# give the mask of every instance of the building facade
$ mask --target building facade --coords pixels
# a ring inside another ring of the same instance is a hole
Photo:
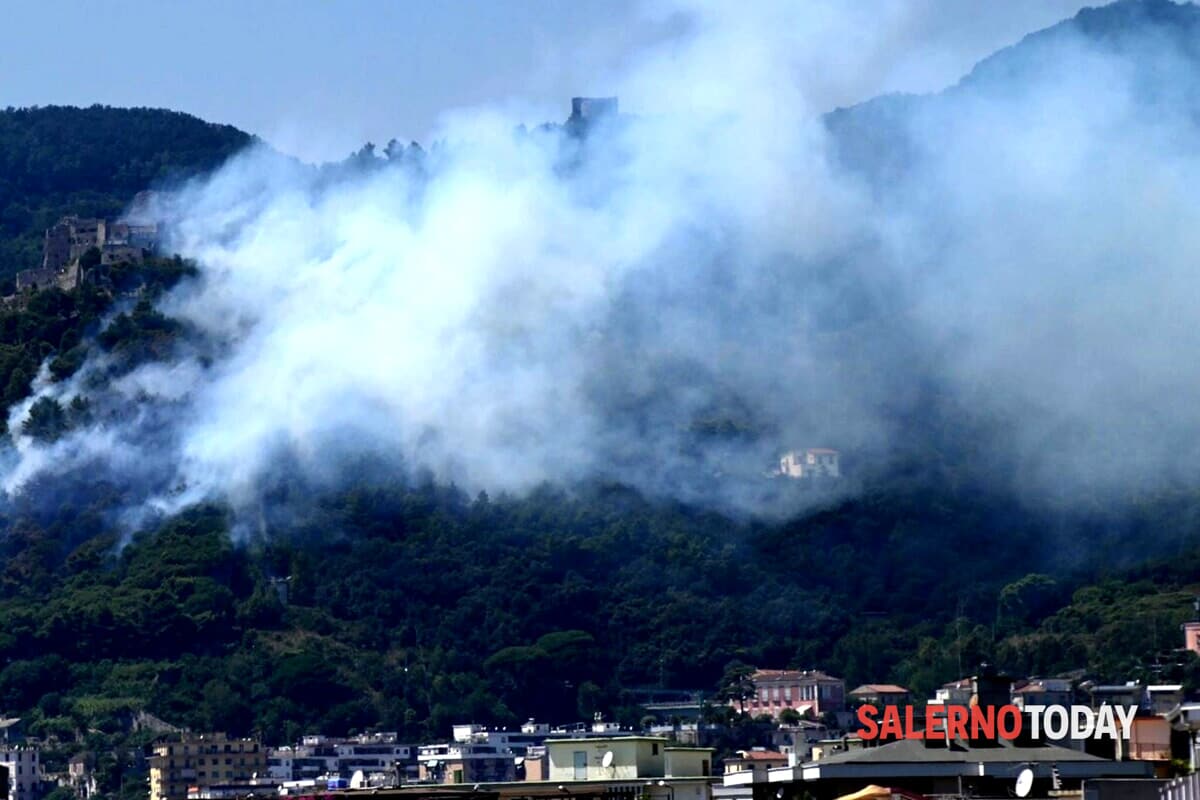
[[[88,800],[98,793],[99,789],[95,773],[95,759],[91,753],[82,753],[74,756],[68,761],[68,779],[71,789],[80,800]]]
[[[148,250],[153,250],[157,243],[159,229],[153,224],[112,223],[103,219],[66,216],[45,232],[41,265],[37,268],[19,271],[14,278],[17,291],[33,291],[54,287],[69,291],[77,287],[87,278],[80,266],[80,258],[91,249],[100,251],[100,263],[106,265],[125,262],[140,263]]]
[[[454,742],[421,746],[418,750],[417,760],[419,780],[426,783],[451,784],[466,784],[508,782],[516,780],[516,754],[509,748],[496,745],[465,742]]]
[[[298,745],[267,749],[268,775],[277,781],[286,782],[315,779],[321,777],[350,778],[360,770],[364,775],[387,774],[395,776],[397,782],[402,778],[416,778],[416,747],[399,742],[395,732],[369,734],[345,739],[320,736],[304,736]]]
[[[248,784],[251,780],[267,774],[266,749],[257,741],[250,739],[231,739],[220,733],[197,735],[185,735],[181,740],[157,744],[150,760],[150,800],[187,800],[190,788],[202,790],[208,787],[235,784]]]
[[[840,455],[838,451],[824,448],[812,448],[804,450],[786,452],[780,459],[779,473],[785,477],[797,479],[814,478],[835,478],[840,477]]]
[[[871,705],[880,708],[891,705],[899,706],[908,704],[910,700],[910,692],[904,687],[891,684],[865,684],[856,688],[849,693],[850,699],[858,703]]]
[[[547,780],[554,782],[598,781],[603,782],[675,778],[708,777],[712,774],[713,752],[712,748],[669,746],[666,737],[644,736],[618,736],[605,738],[569,739],[550,739],[545,744],[548,757]]]
[[[767,714],[777,719],[785,709],[792,709],[802,716],[818,718],[827,713],[835,713],[845,710],[845,685],[843,680],[829,675],[819,670],[757,670],[750,677],[755,692],[745,700],[745,711],[753,716]],[[738,705],[738,701],[731,701],[731,705]]]
[[[0,764],[6,768],[9,776],[8,795],[9,800],[37,800],[42,794],[44,776],[38,748],[24,745],[12,744],[0,745]]]

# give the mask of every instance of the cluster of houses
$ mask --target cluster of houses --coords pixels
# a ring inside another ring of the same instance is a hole
[[[931,797],[1069,797],[1088,800],[1200,800],[1200,778],[1172,779],[1171,775],[1200,767],[1200,703],[1189,703],[1181,684],[1100,684],[1072,677],[1014,679],[982,667],[978,674],[948,683],[919,703],[903,685],[865,684],[847,691],[844,680],[820,670],[759,669],[748,676],[741,690],[721,700],[748,719],[756,740],[735,750],[728,746],[731,727],[712,722],[701,700],[645,705],[649,713],[670,706],[670,721],[647,719],[643,730],[625,730],[598,717],[590,723],[557,728],[531,720],[515,731],[457,724],[448,742],[405,744],[392,732],[346,738],[307,736],[293,745],[267,747],[252,739],[230,739],[220,734],[180,735],[155,746],[150,762],[150,800],[225,800],[253,796],[321,798],[359,793],[384,794],[390,799],[470,796],[478,800],[534,800],[538,798],[613,800],[915,800]],[[1023,736],[1013,739],[955,737],[943,741],[864,736],[856,709],[864,705],[904,708],[918,716],[954,707],[1102,706],[1106,704],[1137,708],[1127,729],[1116,739]],[[1200,624],[1187,629],[1188,641],[1200,648]]]
[[[601,718],[558,728],[532,720],[515,730],[456,724],[448,741],[419,744],[402,742],[396,733],[378,732],[343,738],[310,735],[289,746],[267,746],[256,740],[181,731],[156,720],[161,736],[148,759],[150,800],[229,800],[248,797],[297,797],[314,800],[359,793],[381,794],[396,800],[470,796],[471,800],[536,800],[540,798],[603,800],[921,800],[934,797],[981,798],[1077,798],[1081,800],[1200,800],[1200,702],[1191,702],[1181,684],[1095,683],[1079,675],[1014,679],[984,667],[975,675],[942,685],[929,698],[916,698],[902,685],[871,683],[848,690],[843,680],[822,670],[757,669],[716,701],[730,709],[717,715],[698,692],[647,699],[642,729],[628,730]],[[1024,715],[1037,706],[1134,708],[1116,738],[1055,738],[1027,733],[1008,739],[961,734],[942,740],[865,735],[859,711],[863,706],[903,709],[908,716],[939,715],[952,709],[1011,708]],[[38,800],[56,784],[87,800],[97,794],[93,759],[86,753],[72,758],[65,774],[45,774],[36,744],[21,737],[19,720],[0,720],[0,790],[11,800]],[[1185,648],[1200,654],[1200,620],[1184,624]]]
[[[1200,766],[1200,703],[1189,703],[1181,685],[1097,684],[1068,677],[1013,679],[989,670],[942,686],[921,704],[902,685],[868,683],[847,691],[844,681],[823,671],[759,669],[748,676],[743,691],[722,700],[750,721],[754,740],[729,748],[731,727],[712,722],[702,699],[646,704],[647,712],[670,710],[669,721],[649,715],[642,730],[625,730],[598,717],[589,724],[555,727],[531,720],[515,731],[457,724],[447,742],[406,744],[394,733],[373,733],[344,738],[309,735],[292,745],[269,747],[256,740],[176,731],[155,746],[149,760],[149,800],[230,800],[247,797],[329,798],[333,795],[383,794],[394,800],[470,795],[473,800],[534,800],[538,798],[605,800],[918,800],[927,797],[1075,797],[1092,800],[1200,800],[1200,779],[1169,779],[1174,772]],[[914,708],[920,714],[949,706],[1118,705],[1137,707],[1127,739],[1037,739],[925,741],[901,738],[871,740],[861,735],[856,709],[862,705]],[[37,800],[56,784],[87,800],[97,793],[93,762],[86,753],[73,758],[65,775],[46,776],[36,744],[21,740],[15,720],[0,721],[0,772],[10,800]],[[1028,771],[1026,794],[1016,794],[1016,779]],[[1187,634],[1200,647],[1199,621]]]

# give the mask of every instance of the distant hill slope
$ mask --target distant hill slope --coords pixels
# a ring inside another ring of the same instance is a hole
[[[1097,8],[1084,8],[1074,17],[1032,34],[980,61],[958,84],[938,93],[922,95],[896,94],[881,96],[851,107],[834,110],[825,117],[837,159],[845,166],[866,176],[877,188],[896,184],[919,163],[928,145],[935,153],[938,145],[927,141],[926,133],[943,130],[963,109],[962,104],[987,100],[1018,100],[1054,81],[1062,82],[1090,66],[1083,52],[1110,57],[1126,71],[1137,103],[1151,113],[1171,112],[1200,123],[1200,82],[1194,78],[1200,68],[1200,5],[1162,0],[1120,0]]]
[[[40,262],[42,231],[63,214],[117,215],[138,191],[212,169],[253,141],[254,137],[232,126],[210,123],[181,112],[144,108],[123,109],[96,105],[88,108],[53,106],[0,110],[0,281]]]

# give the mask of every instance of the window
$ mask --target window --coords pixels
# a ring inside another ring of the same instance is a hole
[[[657,742],[652,743],[652,756],[657,756],[659,753],[659,746]]]

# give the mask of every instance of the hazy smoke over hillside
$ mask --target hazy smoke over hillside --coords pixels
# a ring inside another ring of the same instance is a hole
[[[762,477],[782,448],[836,447],[851,456],[859,474],[877,470],[923,435],[934,406],[952,421],[986,423],[988,436],[964,445],[978,464],[1029,490],[1167,484],[1197,464],[1200,307],[1194,259],[1198,250],[1195,65],[1167,41],[1146,40],[1154,71],[1174,86],[1144,85],[1134,59],[1080,37],[1059,35],[1051,60],[1011,74],[996,69],[930,102],[894,101],[902,110],[855,170],[842,166],[820,116],[837,83],[868,86],[902,14],[848,18],[839,5],[691,11],[687,37],[647,56],[613,86],[624,96],[662,98],[660,113],[598,125],[584,140],[552,131],[513,132],[518,121],[487,113],[457,113],[420,169],[408,162],[320,173],[253,151],[176,195],[164,213],[175,232],[174,248],[200,262],[202,277],[177,289],[160,307],[196,334],[174,362],[147,365],[109,385],[97,386],[95,361],[65,385],[45,383],[39,393],[67,400],[79,392],[117,413],[50,446],[19,437],[5,488],[81,467],[116,471],[143,487],[146,500],[166,511],[207,497],[253,506],[268,476],[284,462],[317,481],[334,481],[340,464],[363,452],[471,489],[520,491],[546,480],[620,479],[655,494],[748,511],[794,510],[813,496],[784,492]],[[13,411],[13,431],[29,404]]]

